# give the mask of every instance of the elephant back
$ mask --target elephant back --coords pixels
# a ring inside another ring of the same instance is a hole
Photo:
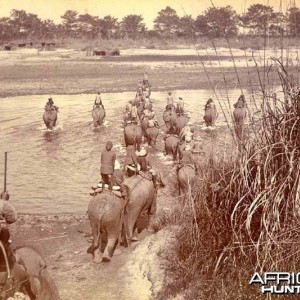
[[[131,145],[135,144],[136,142],[141,140],[142,138],[142,131],[141,127],[136,124],[130,124],[126,126],[125,125],[124,132],[124,136],[127,143]]]
[[[177,117],[178,117],[176,113],[172,113],[170,119],[171,125],[174,126],[176,125]]]
[[[88,214],[89,218],[94,217],[95,219],[95,217],[100,221],[105,213],[109,210],[116,208],[114,207],[120,205],[120,199],[116,196],[113,194],[106,192],[101,192],[103,193],[97,195],[90,200],[88,207]]]
[[[215,107],[209,107],[205,110],[205,114],[203,118],[207,126],[214,126],[217,116],[217,111]]]
[[[166,110],[165,110],[163,114],[163,118],[164,122],[170,122],[171,120],[171,116],[170,111]]]
[[[186,187],[189,185],[193,186],[194,180],[196,175],[196,171],[193,166],[186,165],[179,169],[178,174],[178,180],[181,185]]]
[[[176,119],[175,127],[176,129],[176,133],[179,134],[183,128],[184,128],[187,123],[187,118],[183,116],[178,116]]]
[[[93,120],[95,122],[99,121],[98,122],[102,123],[105,116],[105,110],[101,107],[96,107],[92,110],[92,114]]]
[[[150,127],[146,129],[146,131],[147,135],[151,137],[155,137],[155,138],[158,136],[159,132],[159,128],[155,127]]]
[[[144,205],[141,205],[145,208],[145,204],[147,203],[148,199],[150,199],[155,195],[156,191],[156,190],[153,184],[153,181],[139,175],[137,175],[132,177],[126,178],[125,179],[122,184],[122,189],[125,193],[127,198],[128,204],[131,205],[135,202],[143,203]]]
[[[240,124],[242,124],[243,123],[247,113],[245,108],[243,107],[238,107],[234,109],[233,114],[235,123]]]
[[[16,258],[16,263],[21,265],[26,268],[26,272],[29,277],[30,285],[30,289],[37,295],[37,299],[42,299],[49,300],[51,299],[56,300],[60,299],[58,291],[56,286],[48,271],[46,262],[43,258],[38,252],[38,251],[28,246],[16,248],[15,252]]]
[[[54,110],[45,110],[43,117],[43,118],[45,122],[54,121],[57,119],[57,111],[53,109]]]
[[[170,147],[177,146],[179,142],[179,141],[178,137],[174,136],[175,135],[171,135],[167,137],[166,136],[165,143],[166,145]]]
[[[148,117],[144,117],[141,123],[142,130],[145,132],[148,127],[148,123],[149,119]]]

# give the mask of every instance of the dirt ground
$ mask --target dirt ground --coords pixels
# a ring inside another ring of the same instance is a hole
[[[37,52],[8,52],[0,51],[0,97],[40,94],[65,94],[94,93],[100,90],[104,92],[118,92],[135,90],[145,71],[149,73],[149,78],[154,90],[195,89],[205,89],[214,87],[223,88],[221,87],[235,88],[241,84],[244,88],[249,87],[249,81],[252,87],[259,87],[259,78],[252,59],[244,59],[239,52],[234,58],[227,53],[219,57],[213,54],[207,55],[197,55],[196,50],[194,55],[170,55],[147,55],[140,54],[136,55],[112,57],[86,56],[85,52],[75,51],[64,52],[58,51],[51,51],[41,52],[38,56]],[[237,75],[233,62],[239,67]],[[247,63],[252,63],[248,69]],[[272,79],[272,72],[269,77]]]
[[[130,300],[149,299],[161,290],[164,283],[165,273],[159,263],[161,253],[168,255],[169,240],[175,240],[170,230],[160,231],[156,234],[143,230],[139,237],[139,241],[132,243],[129,248],[118,247],[110,263],[95,264],[91,256],[86,251],[92,240],[90,227],[87,215],[69,214],[46,215],[48,216],[20,214],[17,222],[10,227],[14,247],[27,245],[34,248],[40,252],[46,261],[50,273],[58,288],[61,298],[66,300],[93,299],[126,299]],[[163,208],[170,210],[172,198],[163,197],[166,192],[160,193],[160,198],[164,198],[164,203],[160,203],[160,212]],[[141,218],[139,222],[140,228],[145,228],[147,224],[147,218]],[[168,201],[170,206],[165,206]]]

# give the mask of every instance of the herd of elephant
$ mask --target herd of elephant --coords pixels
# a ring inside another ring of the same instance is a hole
[[[163,182],[159,179],[159,184],[154,186],[154,182],[141,175],[136,175],[125,179],[122,185],[122,190],[126,192],[126,196],[120,197],[108,190],[94,196],[91,200],[88,207],[88,214],[93,236],[93,244],[89,247],[88,252],[94,255],[94,262],[106,261],[110,261],[114,251],[118,244],[122,241],[125,246],[129,245],[131,241],[135,239],[135,234],[138,220],[141,215],[146,213],[150,222],[155,212],[157,189],[158,186],[163,186]],[[155,146],[159,132],[159,126],[148,126],[149,122],[151,118],[143,114],[143,106],[139,104],[138,109],[139,122],[125,122],[124,131],[125,146],[134,145],[135,149],[139,151],[143,140],[151,147]],[[184,144],[180,143],[179,135],[182,130],[188,123],[188,117],[184,114],[177,114],[175,110],[170,109],[166,109],[163,114],[164,125],[168,134],[164,137],[165,143],[165,153],[172,156],[175,161],[184,148]],[[186,165],[179,169],[177,173],[178,185],[180,195],[193,185],[196,175],[196,168]],[[105,109],[101,106],[94,106],[92,113],[94,127],[103,124],[105,116]],[[214,126],[217,118],[217,112],[215,106],[205,109],[204,119],[206,126]],[[246,116],[246,112],[245,108],[236,108],[233,114],[235,122],[236,128],[241,127]],[[54,120],[54,127],[57,117],[57,111],[50,113],[45,111],[44,121],[46,112],[50,121]],[[106,236],[106,245],[101,247],[103,236]],[[101,253],[103,249],[104,248],[103,256]]]
[[[88,206],[88,215],[92,229],[93,241],[92,245],[88,248],[87,252],[93,255],[95,263],[110,261],[117,246],[121,244],[125,246],[129,246],[131,242],[137,239],[136,234],[139,217],[147,215],[149,225],[155,214],[156,208],[157,188],[165,186],[159,173],[155,184],[141,173],[134,176],[125,178],[122,184],[122,189],[123,197],[117,195],[113,192],[107,190],[103,191],[99,194],[94,194]],[[124,129],[124,134],[125,146],[133,145],[139,152],[143,141],[151,147],[155,146],[159,132],[159,125],[149,127],[149,121],[153,119],[153,114],[150,116],[143,114],[143,107],[140,103],[138,106],[138,115],[139,121],[128,120],[124,117],[125,124]],[[167,109],[163,114],[164,126],[166,127],[165,148],[165,153],[172,155],[175,160],[178,152],[183,151],[184,144],[180,143],[179,134],[188,123],[188,117],[184,114],[178,114],[172,110]],[[180,168],[177,175],[179,191],[180,195],[192,185],[196,175],[196,169],[188,165]]]
[[[149,225],[155,215],[157,192],[158,188],[164,187],[164,183],[158,173],[156,184],[142,173],[125,179],[122,184],[122,196],[107,190],[93,196],[88,205],[88,215],[92,231],[93,242],[86,252],[93,254],[95,262],[109,262],[117,246],[122,244],[127,247],[137,239],[136,233],[139,218],[143,215],[147,215]],[[54,283],[50,277],[46,268],[40,268],[46,263],[38,253],[33,253],[31,248],[26,247],[17,251],[18,255],[25,261],[30,258],[27,263],[27,268],[33,274],[27,291],[33,300],[38,295],[37,299],[60,299]],[[143,115],[143,109],[140,105],[138,108],[139,122],[125,122],[124,131],[125,146],[134,145],[136,150],[140,150],[143,140],[151,147],[155,146],[160,130],[159,126],[148,126],[150,117]],[[188,123],[188,117],[183,114],[178,115],[174,110],[166,109],[163,113],[164,125],[167,133],[164,138],[165,146],[165,154],[173,156],[174,162],[183,150],[185,145],[180,141],[179,134]],[[180,195],[188,191],[194,184],[196,176],[196,169],[189,165],[183,165],[177,172],[177,181]],[[242,139],[242,130],[246,115],[246,107],[235,107],[233,114],[235,129],[238,137]],[[43,119],[48,129],[52,130],[56,125],[58,109],[45,110]],[[93,123],[95,127],[103,124],[106,113],[102,106],[94,106],[92,111]],[[203,118],[206,126],[214,126],[218,115],[215,107],[208,107]],[[47,287],[42,286],[40,282],[46,282]],[[36,278],[42,278],[43,275],[44,279],[40,281]]]

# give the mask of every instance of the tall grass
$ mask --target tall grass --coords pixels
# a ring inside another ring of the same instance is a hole
[[[201,180],[196,184],[197,188],[189,199],[191,209],[180,222],[182,227],[178,236],[178,261],[173,263],[179,265],[176,287],[187,288],[192,284],[201,290],[194,289],[193,297],[202,297],[206,299],[265,299],[266,296],[261,294],[258,287],[247,285],[255,271],[261,272],[274,271],[297,272],[300,261],[299,251],[300,247],[299,231],[300,197],[300,91],[296,81],[286,71],[280,61],[274,60],[284,93],[284,99],[278,99],[275,94],[262,93],[262,100],[257,101],[256,106],[260,108],[260,117],[253,126],[249,127],[248,140],[241,142],[237,156],[227,154],[229,149],[224,149],[224,155],[214,155],[213,162],[202,166]]]

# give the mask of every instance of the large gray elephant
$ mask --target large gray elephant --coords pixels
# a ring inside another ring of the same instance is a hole
[[[217,111],[215,107],[215,106],[213,107],[209,107],[205,110],[205,114],[203,118],[207,127],[210,126],[212,127],[216,125],[215,124],[217,117]]]
[[[15,251],[16,269],[19,269],[18,273],[22,272],[22,268],[27,275],[27,279],[25,287],[26,292],[31,299],[40,300],[59,300],[60,298],[57,288],[47,268],[47,264],[40,254],[34,249],[28,246],[24,246],[16,249]]]
[[[105,234],[107,242],[105,246],[104,252],[102,258],[102,262],[109,262],[111,259],[121,234],[123,221],[123,215],[124,207],[126,203],[124,199],[115,195],[108,191],[104,191],[91,199],[88,208],[88,215],[90,223],[92,230],[93,240],[93,244],[88,248],[87,252],[93,254],[94,258],[94,262],[98,263],[101,262],[101,249],[102,235]]]
[[[235,131],[239,139],[242,140],[244,131],[243,128],[245,120],[247,115],[247,111],[245,107],[236,107],[233,112],[234,122]]]
[[[174,160],[176,160],[178,151],[179,139],[177,136],[173,135],[170,135],[165,138],[165,151],[167,155],[172,155]]]
[[[135,229],[137,228],[137,222],[139,217],[143,212],[147,213],[149,220],[149,224],[154,216],[156,211],[156,201],[157,193],[156,187],[164,185],[161,179],[160,175],[156,175],[156,186],[155,188],[153,181],[148,179],[140,175],[135,176],[127,178],[123,181],[122,188],[123,191],[127,200],[124,216],[124,222],[125,230],[128,242],[130,242],[133,238]]]
[[[99,126],[103,124],[104,120],[106,114],[104,108],[100,106],[94,106],[94,107],[92,111],[93,123],[95,127]]]
[[[45,111],[43,115],[43,119],[45,124],[47,128],[48,129],[52,130],[55,127],[57,119],[57,114],[58,112],[56,108],[54,107],[50,108],[52,109],[45,109]]]
[[[178,136],[179,135],[182,129],[187,125],[188,121],[187,117],[180,115],[179,117],[178,115],[175,121],[175,132]]]
[[[131,124],[126,125],[124,129],[124,136],[126,148],[129,145],[134,145],[136,150],[140,151],[140,147],[142,142],[142,128],[136,124],[135,123],[131,123]]]
[[[179,195],[183,195],[182,194],[187,192],[189,188],[193,188],[194,186],[196,174],[196,170],[194,166],[190,165],[183,165],[178,171],[177,178],[178,176],[179,194]]]
[[[146,130],[146,134],[148,142],[148,145],[152,147],[154,147],[156,144],[157,139],[159,132],[159,128],[155,126],[153,127],[148,127]]]

